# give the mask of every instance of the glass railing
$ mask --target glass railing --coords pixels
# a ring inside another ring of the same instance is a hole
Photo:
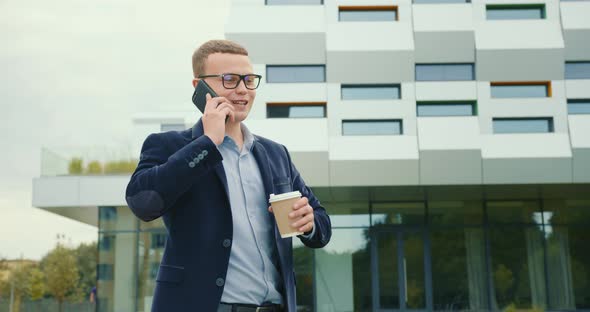
[[[78,147],[74,148],[58,147],[60,148],[43,148],[41,155],[41,176],[87,175],[130,175],[135,169],[138,162],[137,156],[129,147],[92,147],[82,148]]]

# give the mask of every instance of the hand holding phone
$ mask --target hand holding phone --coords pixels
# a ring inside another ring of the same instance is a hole
[[[206,95],[208,92],[211,96],[213,98],[218,96],[212,88],[203,80],[199,80],[196,87],[192,97],[192,101],[197,108],[202,112],[200,113],[204,113],[206,104],[207,102]]]
[[[225,125],[233,113],[233,105],[227,101],[224,97],[219,97],[211,87],[203,80],[199,80],[192,97],[192,100],[195,105],[203,114],[203,119],[202,117],[204,133],[207,136],[217,145],[221,144],[225,135]],[[219,118],[221,114],[225,114],[225,123]],[[208,114],[204,114],[206,110]]]

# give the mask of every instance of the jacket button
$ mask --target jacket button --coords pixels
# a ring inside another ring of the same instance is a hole
[[[193,159],[193,161],[196,165],[197,164],[200,162],[200,159],[196,157]]]
[[[194,168],[195,167],[195,163],[191,161],[190,163],[189,161],[189,166],[190,168]]]
[[[230,247],[231,243],[231,240],[229,239],[225,239],[223,242],[223,247]]]
[[[205,157],[202,153],[198,155],[198,159],[201,160]]]
[[[201,151],[203,152],[201,153],[203,156],[207,156],[208,155],[208,151],[207,150],[203,150],[205,151]]]
[[[216,285],[220,287],[224,285],[224,279],[222,278],[217,278],[216,283]]]

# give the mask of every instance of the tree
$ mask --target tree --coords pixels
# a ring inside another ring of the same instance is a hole
[[[58,301],[59,307],[59,311],[61,312],[63,307],[63,303],[67,296],[75,291],[77,285],[79,280],[79,272],[76,258],[75,251],[67,248],[58,243],[54,249],[47,254],[43,260],[43,267],[46,277],[47,292],[53,296]]]
[[[46,285],[45,284],[45,276],[38,266],[33,266],[29,272],[29,281],[27,287],[27,292],[31,300],[38,300],[42,298],[45,292]]]
[[[96,285],[96,270],[98,253],[97,255],[97,242],[86,244],[82,243],[75,249],[75,253],[80,277],[77,287],[77,295],[76,300],[81,301],[87,298],[91,289]]]

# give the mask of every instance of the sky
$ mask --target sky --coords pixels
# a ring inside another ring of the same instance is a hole
[[[142,112],[185,111],[192,106],[190,99],[192,92],[191,56],[194,49],[207,40],[223,38],[225,24],[228,16],[230,0],[176,0],[169,2],[150,0],[101,0],[93,3],[80,0],[0,0],[0,258],[39,259],[55,246],[58,234],[63,234],[71,246],[97,240],[97,228],[32,207],[32,179],[41,175],[41,148],[86,150],[96,148],[115,149],[129,145],[132,140],[132,116]]]

